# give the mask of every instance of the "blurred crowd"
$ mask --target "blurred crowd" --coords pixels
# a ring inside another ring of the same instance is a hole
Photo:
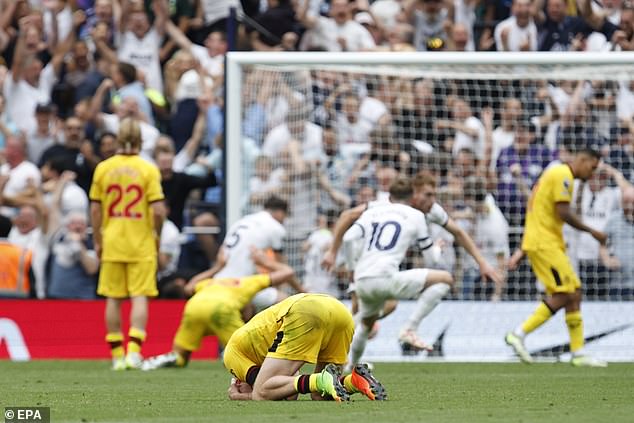
[[[87,195],[95,165],[115,154],[119,120],[130,115],[141,122],[143,145],[141,155],[159,167],[170,216],[161,236],[158,279],[161,295],[168,297],[175,281],[184,281],[213,264],[223,234],[224,210],[221,193],[224,121],[224,56],[227,50],[230,7],[237,11],[236,49],[266,51],[614,51],[634,49],[634,4],[626,0],[375,0],[0,0],[0,237],[32,253],[32,295],[41,298],[94,298],[99,262],[92,248]],[[288,199],[292,210],[286,222],[291,237],[286,241],[291,263],[304,277],[331,278],[337,296],[345,284],[333,275],[324,275],[316,265],[329,237],[313,235],[330,231],[333,218],[342,208],[385,196],[395,176],[426,169],[438,180],[438,200],[470,231],[491,262],[507,272],[507,259],[517,246],[527,198],[537,176],[553,160],[562,159],[582,141],[596,144],[610,165],[588,183],[577,187],[579,210],[603,229],[616,228],[609,251],[569,234],[581,272],[591,276],[599,298],[620,297],[634,284],[634,259],[622,255],[631,252],[634,201],[623,180],[634,181],[634,85],[630,79],[621,82],[589,81],[448,80],[316,70],[284,73],[255,68],[246,72],[243,88],[243,149],[245,160],[244,212],[255,211],[274,193]],[[451,269],[463,280],[458,297],[471,298],[481,290],[475,265],[453,248],[453,239],[436,227],[436,252],[426,264]],[[505,298],[518,299],[535,293],[527,270],[510,273]]]

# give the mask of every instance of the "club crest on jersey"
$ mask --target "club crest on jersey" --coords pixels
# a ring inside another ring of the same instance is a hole
[[[566,192],[570,191],[571,184],[570,180],[566,178],[563,181],[564,188]]]

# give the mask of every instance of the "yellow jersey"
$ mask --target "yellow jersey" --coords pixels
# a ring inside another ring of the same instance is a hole
[[[566,164],[557,164],[544,171],[534,186],[528,202],[522,246],[523,251],[533,251],[541,249],[560,249],[564,251],[565,247],[562,230],[564,222],[559,216],[556,210],[556,203],[565,202],[570,203],[572,199],[574,176],[570,167]]]
[[[259,274],[240,278],[228,278],[206,279],[196,284],[195,290],[196,292],[192,299],[203,300],[208,299],[214,301],[220,300],[224,303],[229,304],[237,310],[240,310],[247,305],[258,292],[271,286],[270,277],[268,274]]]
[[[159,171],[157,167],[136,155],[116,155],[98,164],[95,170],[89,196],[92,201],[101,202],[102,218],[101,230],[103,239],[102,254],[102,261],[125,262],[138,262],[155,260],[157,254],[151,203],[164,199]]]

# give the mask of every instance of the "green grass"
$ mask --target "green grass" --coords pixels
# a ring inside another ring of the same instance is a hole
[[[376,364],[375,374],[387,388],[389,400],[385,402],[371,402],[357,395],[351,403],[313,402],[305,400],[296,402],[231,402],[226,395],[229,376],[220,363],[193,362],[186,370],[166,369],[154,372],[110,372],[106,361],[39,361],[24,363],[0,362],[0,412],[7,406],[51,406],[51,422],[149,422],[256,422],[260,423],[305,422],[530,422],[634,422],[634,364],[613,364],[605,369],[577,369],[565,364],[540,364],[530,366],[515,364]]]

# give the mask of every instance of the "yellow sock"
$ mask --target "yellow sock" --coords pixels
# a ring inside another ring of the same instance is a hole
[[[581,311],[576,311],[572,312],[567,312],[565,316],[566,324],[568,328],[570,339],[570,351],[574,353],[575,352],[580,350],[584,346],[583,327],[583,321]]]
[[[549,307],[542,301],[537,307],[533,314],[526,319],[522,325],[522,329],[525,334],[532,332],[552,317],[553,314]]]
[[[348,393],[356,393],[360,391],[352,384],[352,375],[350,374],[345,376],[343,380],[343,384]]]
[[[113,333],[108,333],[105,338],[106,342],[110,345],[111,350],[111,354],[113,358],[121,358],[125,355],[125,351],[123,347],[123,334],[119,332]]]
[[[134,353],[140,353],[142,344],[146,337],[145,331],[132,327],[131,326],[128,333],[129,337],[129,341],[127,345],[127,351]]]

